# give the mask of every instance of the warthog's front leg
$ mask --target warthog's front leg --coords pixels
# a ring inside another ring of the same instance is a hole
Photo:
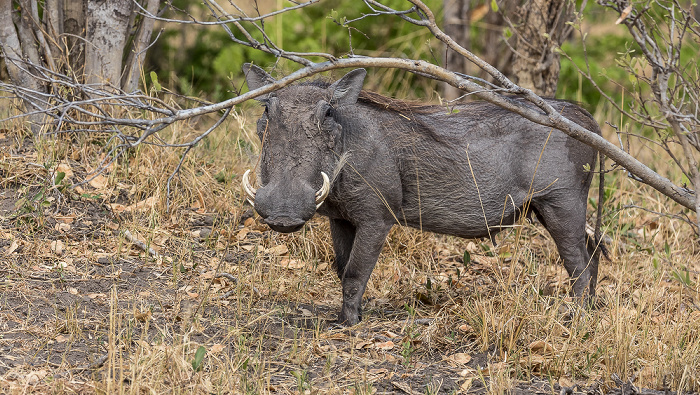
[[[360,312],[362,299],[367,283],[379,256],[384,242],[393,224],[382,222],[375,222],[371,223],[364,223],[357,227],[354,243],[342,277],[343,302],[338,319],[338,323],[350,326],[357,324],[361,318]]]

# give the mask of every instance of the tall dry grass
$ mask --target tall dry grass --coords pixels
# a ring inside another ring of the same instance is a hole
[[[271,232],[251,214],[240,193],[240,174],[255,163],[258,146],[253,131],[257,108],[237,113],[190,154],[172,185],[170,211],[166,211],[166,181],[180,159],[178,151],[144,144],[107,169],[97,187],[86,185],[82,195],[72,189],[50,192],[65,205],[88,198],[107,208],[119,230],[90,244],[85,256],[106,251],[141,263],[166,277],[164,288],[136,289],[129,293],[109,291],[104,315],[91,318],[104,323],[106,358],[103,365],[54,380],[48,379],[65,367],[47,367],[51,373],[36,381],[29,365],[0,376],[0,386],[10,393],[82,391],[105,393],[373,393],[430,372],[437,378],[419,388],[422,393],[435,393],[448,387],[443,380],[451,379],[456,392],[485,385],[487,393],[503,393],[530,379],[563,386],[601,384],[603,390],[615,386],[614,374],[641,387],[693,391],[700,390],[700,305],[698,301],[700,261],[697,238],[682,220],[665,215],[683,211],[660,194],[631,180],[620,170],[607,175],[604,232],[611,237],[610,259],[601,261],[597,309],[581,309],[567,297],[567,278],[552,240],[540,225],[525,223],[520,230],[499,234],[497,248],[485,240],[467,240],[397,227],[391,233],[365,293],[364,322],[346,331],[327,328],[341,302],[340,284],[331,266],[333,253],[326,219],[316,217],[300,232],[288,235]],[[25,195],[45,184],[59,164],[68,163],[75,172],[71,184],[86,178],[105,152],[104,138],[91,135],[65,136],[29,142],[21,124],[15,123],[4,130],[13,140],[0,170],[8,177],[0,186]],[[5,232],[33,247],[47,244],[40,224],[28,227],[4,220]],[[160,136],[166,141],[183,141],[200,133],[211,120],[204,119],[195,124],[173,126]],[[635,155],[671,179],[680,179],[680,173],[642,146]],[[56,317],[69,336],[85,336],[85,325],[77,312]],[[161,253],[160,260],[138,251],[123,237],[126,229]],[[153,294],[158,292],[176,312],[151,316]],[[41,258],[26,247],[23,259],[12,261],[13,268],[25,270]],[[617,117],[603,105],[595,115],[601,125]],[[211,216],[207,238],[192,219]],[[117,205],[131,207],[138,202],[150,202],[130,212],[119,212]],[[200,347],[206,354],[194,368]],[[43,170],[25,165],[31,162],[44,166]],[[230,278],[215,278],[218,273],[230,273]],[[611,129],[605,129],[606,137],[614,141]],[[472,260],[464,263],[465,250]],[[622,208],[633,203],[642,208]],[[29,146],[21,155],[19,145]],[[56,334],[44,333],[46,341]]]

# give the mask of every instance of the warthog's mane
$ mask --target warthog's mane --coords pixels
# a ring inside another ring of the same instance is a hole
[[[430,105],[415,101],[402,100],[389,97],[370,91],[362,90],[358,100],[361,103],[385,110],[389,110],[406,115],[411,114],[433,114],[444,110],[443,106],[435,105]],[[326,89],[333,83],[323,79],[315,79],[317,80],[306,81],[299,84],[301,86],[311,86]]]
[[[509,110],[485,101],[464,101],[455,103],[448,106],[436,104],[426,104],[421,102],[397,99],[389,97],[370,91],[362,90],[359,97],[358,102],[375,108],[394,112],[413,122],[423,124],[422,117],[415,117],[411,115],[426,115],[442,113],[449,114],[455,109],[469,109],[470,114],[474,115],[478,113],[494,115],[511,112]],[[548,103],[581,125],[597,125],[592,115],[582,108],[580,104],[573,101],[550,98],[544,98]],[[303,86],[311,86],[326,89],[331,86],[331,82],[324,79],[316,79],[299,83]],[[517,101],[527,106],[535,107],[523,98],[516,96],[506,96],[511,100]],[[434,132],[431,127],[426,127],[430,133]]]

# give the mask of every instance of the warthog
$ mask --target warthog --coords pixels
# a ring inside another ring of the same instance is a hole
[[[367,71],[356,68],[334,83],[315,81],[298,83],[256,98],[266,109],[256,125],[262,145],[257,189],[250,184],[248,170],[242,180],[248,199],[262,218],[273,230],[286,233],[299,230],[317,212],[328,217],[335,253],[334,266],[342,282],[343,300],[338,322],[352,326],[360,321],[362,297],[387,235],[394,224],[466,238],[486,238],[515,223],[522,216],[534,213],[553,238],[572,282],[572,294],[578,297],[594,294],[598,269],[597,255],[585,232],[587,197],[598,152],[559,131],[535,123],[490,103],[474,102],[459,104],[452,108],[412,104],[361,90]],[[597,124],[585,110],[568,102],[547,100],[556,110],[587,129],[601,133]],[[244,69],[249,89],[256,89],[276,80],[256,65],[245,64]]]

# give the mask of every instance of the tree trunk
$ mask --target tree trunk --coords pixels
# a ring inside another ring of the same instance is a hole
[[[0,47],[9,77],[15,87],[15,93],[22,101],[29,116],[32,132],[39,135],[47,117],[42,112],[49,107],[49,101],[55,94],[66,94],[60,89],[53,89],[57,79],[91,84],[94,89],[125,90],[132,92],[137,89],[141,66],[148,47],[153,26],[153,20],[136,13],[134,0],[14,0],[0,0]],[[150,14],[157,14],[160,0],[138,0]],[[40,5],[42,14],[39,18]]]
[[[104,0],[100,1],[88,1],[87,12],[87,23],[86,40],[91,44],[86,47],[85,70],[85,76],[87,84],[101,84],[105,86],[120,87],[122,68],[122,61],[133,3],[129,1],[119,0]]]
[[[10,79],[18,88],[15,93],[23,102],[26,112],[31,114],[29,118],[30,128],[34,134],[39,134],[42,128],[44,117],[39,111],[45,110],[45,88],[31,72],[35,72],[32,59],[38,60],[38,52],[33,40],[29,39],[30,33],[26,30],[30,29],[28,18],[15,17],[12,12],[12,0],[0,0],[0,45]],[[15,23],[19,25],[15,29]]]
[[[544,96],[553,97],[556,92],[560,68],[559,55],[552,51],[564,41],[566,22],[571,19],[573,7],[569,0],[527,0],[520,8],[518,13],[520,21],[515,37],[513,71],[514,82],[522,87],[530,89],[536,93]]]
[[[149,45],[154,23],[153,19],[144,17],[139,26],[139,29],[134,39],[133,48],[130,53],[125,64],[125,72],[123,76],[122,85],[123,90],[127,92],[132,92],[137,88],[147,49]],[[145,7],[150,14],[157,14],[160,0],[148,0]]]
[[[468,15],[469,11],[470,0],[444,0],[444,11],[443,28],[446,34],[451,37],[464,48],[471,50],[470,39],[470,23]],[[465,58],[449,48],[446,48],[445,61],[445,68],[460,73],[470,75],[470,63]],[[453,100],[464,94],[464,92],[448,84],[443,84],[443,97],[447,100]]]
[[[85,11],[87,8],[87,0],[59,0],[58,7],[63,3],[63,31],[60,32],[62,38],[61,45],[64,45],[67,52],[65,60],[68,62],[73,70],[71,74],[81,76],[83,75],[85,59],[85,40],[81,37],[85,37],[85,30],[86,20]]]

